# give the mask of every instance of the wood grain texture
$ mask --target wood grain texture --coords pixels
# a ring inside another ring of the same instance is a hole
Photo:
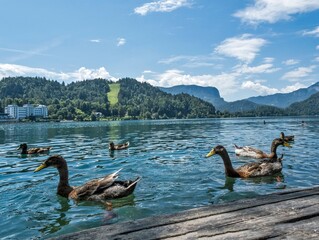
[[[307,189],[297,189],[258,197],[251,199],[247,199],[231,202],[224,204],[218,204],[189,210],[169,215],[158,216],[106,226],[104,226],[57,237],[56,239],[62,239],[66,240],[77,239],[83,240],[88,239],[118,239],[182,239],[319,239],[319,186]]]

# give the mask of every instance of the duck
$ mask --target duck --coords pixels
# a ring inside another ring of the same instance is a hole
[[[284,139],[286,142],[290,142],[294,141],[294,135],[288,135],[286,136],[282,131],[280,134],[280,138]]]
[[[121,144],[114,144],[114,142],[110,142],[109,145],[109,150],[120,150],[125,149],[129,147],[130,143],[128,142]]]
[[[264,160],[258,162],[254,162],[248,163],[235,169],[233,167],[226,148],[221,145],[218,145],[212,149],[206,156],[206,158],[210,157],[216,154],[220,155],[224,163],[226,176],[236,178],[252,178],[257,177],[270,176],[275,174],[281,172],[282,168],[282,163],[283,155],[279,158],[275,158]]]
[[[284,140],[285,139],[281,137],[279,138],[275,138],[272,142],[271,147],[271,151],[269,154],[264,152],[261,150],[254,148],[250,146],[246,146],[240,147],[235,144],[234,145],[235,149],[235,153],[237,156],[250,157],[259,159],[266,158],[272,159],[273,158],[277,158],[277,152],[276,154],[277,148],[277,147],[281,145],[287,147],[291,147],[289,143],[288,142]]]
[[[28,147],[26,143],[22,143],[24,144],[20,144],[20,146],[16,149],[19,150],[21,149],[21,154],[48,154],[49,152],[52,148],[52,147],[48,146],[50,147],[40,147],[32,148],[28,149]]]
[[[67,161],[60,155],[54,155],[49,157],[39,166],[33,172],[37,172],[49,167],[57,168],[60,177],[57,189],[57,194],[63,197],[75,200],[76,201],[97,201],[104,202],[109,199],[113,199],[125,197],[133,193],[137,184],[141,178],[139,176],[135,180],[117,181],[116,180],[120,174],[118,174],[122,169],[119,170],[100,178],[91,180],[87,182],[80,186],[74,187],[69,185],[69,181],[68,176],[69,175]]]

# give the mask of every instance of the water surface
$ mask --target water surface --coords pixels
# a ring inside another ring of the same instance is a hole
[[[98,122],[38,123],[0,124],[0,192],[1,220],[0,239],[32,239],[53,237],[97,226],[142,218],[154,215],[173,213],[178,211],[281,191],[285,189],[310,187],[318,184],[318,175],[319,161],[317,157],[319,137],[318,118],[241,118],[237,119],[211,119],[189,120]],[[45,155],[21,157],[15,149],[24,141],[31,147],[42,146],[53,146],[50,155],[60,154],[68,161],[70,175],[70,184],[74,186],[79,185],[91,179],[102,176],[122,168],[120,179],[132,179],[138,176],[142,177],[133,195],[119,200],[112,200],[113,208],[110,212],[104,204],[88,202],[75,203],[56,194],[58,175],[56,169],[50,168],[34,173],[34,169],[49,156]],[[282,130],[288,135],[295,135],[295,142],[290,150],[279,146],[278,153],[284,153],[283,171],[279,176],[251,179],[234,179],[225,177],[222,160],[217,156],[207,159],[203,157],[217,144],[224,145],[228,151],[235,167],[250,161],[252,159],[235,157],[233,144],[253,146],[269,152],[272,139],[278,137]],[[130,149],[109,153],[108,148],[109,140],[116,143],[130,141]],[[302,119],[307,123],[304,127],[300,124]]]

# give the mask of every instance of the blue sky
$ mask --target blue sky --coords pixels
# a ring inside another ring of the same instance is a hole
[[[232,101],[253,96],[290,92],[303,87],[307,87],[319,80],[319,0],[225,0],[221,1],[205,0],[53,0],[0,0],[1,13],[0,18],[0,78],[11,76],[40,76],[66,83],[101,77],[115,81],[126,76],[155,85],[166,87],[183,84],[192,84],[217,87],[225,100]]]

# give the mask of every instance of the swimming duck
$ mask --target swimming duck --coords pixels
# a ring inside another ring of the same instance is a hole
[[[228,177],[241,178],[251,178],[256,177],[269,176],[278,173],[282,170],[282,160],[283,156],[280,157],[282,158],[275,158],[267,160],[263,160],[258,162],[254,162],[246,164],[236,169],[233,168],[232,164],[227,151],[223,146],[219,145],[218,145],[209,152],[206,156],[207,158],[212,156],[216,154],[220,155],[223,160],[225,168],[225,173]]]
[[[280,133],[280,138],[284,139],[287,143],[288,142],[294,141],[294,135],[285,136],[283,132]]]
[[[58,170],[60,178],[59,183],[57,189],[57,193],[62,196],[68,198],[78,201],[84,200],[95,201],[104,201],[108,199],[112,199],[124,197],[130,195],[134,190],[138,181],[140,180],[140,176],[134,180],[120,181],[114,181],[118,178],[118,174],[121,169],[113,173],[98,179],[94,179],[82,185],[83,186],[73,187],[69,185],[68,176],[68,168],[66,160],[62,156],[58,155],[51,156],[44,162],[38,167],[33,171],[36,172],[48,167],[54,167]]]
[[[260,159],[264,158],[268,158],[272,159],[273,158],[277,158],[277,152],[276,154],[277,147],[281,145],[287,147],[291,147],[289,143],[282,138],[277,138],[273,140],[271,146],[271,152],[272,153],[268,154],[258,149],[248,146],[246,146],[240,147],[235,144],[234,143],[235,150],[235,154],[238,156],[250,157]]]
[[[128,142],[127,142],[123,144],[114,144],[114,142],[110,142],[109,145],[109,150],[120,150],[128,148],[130,143]]]
[[[49,152],[52,147],[42,147],[32,148],[28,149],[28,147],[26,143],[22,143],[24,144],[20,144],[20,146],[16,149],[19,150],[21,149],[21,154],[45,154],[49,153]]]

